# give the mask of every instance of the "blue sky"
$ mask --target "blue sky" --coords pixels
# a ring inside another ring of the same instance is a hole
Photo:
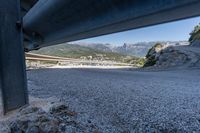
[[[162,24],[139,29],[131,30],[108,35],[87,39],[81,40],[77,42],[96,43],[108,43],[116,45],[123,45],[123,43],[134,43],[139,42],[158,41],[175,41],[188,40],[189,36],[189,33],[193,30],[194,26],[200,23],[200,17],[196,17],[196,18],[187,19],[179,21]]]

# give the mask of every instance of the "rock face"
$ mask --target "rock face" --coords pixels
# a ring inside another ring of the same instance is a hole
[[[190,46],[191,44],[191,46],[200,47],[200,40],[196,40],[192,42],[191,42]]]
[[[195,25],[194,29],[190,34],[190,36],[189,41],[191,46],[193,46],[200,47],[200,24],[196,26]]]
[[[146,56],[147,59],[144,65],[144,67],[153,66],[156,64],[157,58],[157,53],[159,53],[159,51],[157,51],[157,49],[158,45],[156,45],[152,47],[148,52]],[[159,47],[162,47],[160,44]]]
[[[148,67],[151,66],[164,68],[173,67],[196,67],[200,65],[199,61],[200,59],[200,48],[196,47],[188,46],[168,46],[158,43],[150,49],[146,56],[146,61],[144,67]]]
[[[68,106],[61,104],[57,104],[59,105],[55,105],[47,112],[46,112],[40,108],[36,107],[31,107],[31,106],[20,110],[18,115],[17,116],[6,121],[2,124],[0,125],[5,125],[0,130],[0,132],[11,133],[75,133],[73,132],[80,133],[84,132],[88,133],[98,131],[95,125],[91,123],[84,124],[80,122],[76,119],[77,113],[69,110]]]
[[[180,66],[185,64],[183,63],[185,63],[189,60],[188,56],[180,51],[176,50],[172,47],[168,47],[170,48],[163,49],[157,59],[159,60],[156,62],[156,66],[167,67],[176,66]]]

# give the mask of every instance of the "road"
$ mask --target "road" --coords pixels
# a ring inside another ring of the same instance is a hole
[[[103,133],[140,132],[154,132],[152,131],[167,132],[171,131],[174,132],[200,132],[200,69],[160,71],[147,71],[125,70],[118,70],[90,69],[55,69],[44,69],[32,70],[28,72],[28,77],[29,89],[31,96],[42,98],[45,98],[55,96],[69,105],[73,109],[80,114],[78,119],[82,122],[92,121]]]

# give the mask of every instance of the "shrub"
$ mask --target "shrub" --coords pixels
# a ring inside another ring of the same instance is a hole
[[[191,43],[196,40],[200,40],[200,24],[196,26],[195,25],[194,29],[190,34],[189,42]]]

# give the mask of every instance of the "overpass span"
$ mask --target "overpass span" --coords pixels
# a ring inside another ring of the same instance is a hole
[[[25,43],[25,47],[27,51],[51,45],[53,45],[65,42],[74,41],[91,37],[113,33],[121,31],[129,30],[162,23],[183,19],[198,16],[200,15],[200,0],[39,0],[26,14],[23,19],[23,27],[26,34]]]

